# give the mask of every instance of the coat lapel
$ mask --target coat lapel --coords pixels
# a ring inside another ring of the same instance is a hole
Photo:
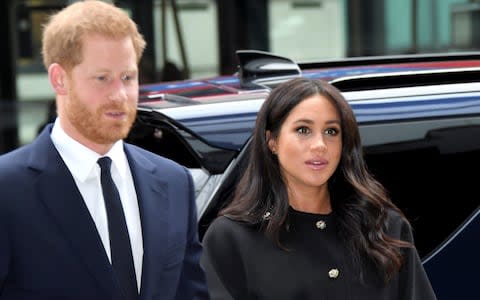
[[[140,299],[150,299],[156,294],[162,283],[157,281],[161,276],[162,267],[167,247],[167,234],[169,230],[168,214],[169,204],[167,197],[167,183],[159,179],[158,169],[151,161],[146,158],[132,146],[126,144],[125,149],[132,173],[135,185],[139,205],[142,227],[143,243],[144,249]]]
[[[39,193],[40,198],[65,237],[70,242],[73,251],[84,263],[87,267],[90,273],[97,281],[100,287],[106,294],[109,298],[118,299],[121,297],[115,287],[115,283],[113,279],[111,266],[93,220],[77,187],[71,174],[58,153],[50,139],[50,132],[51,126],[43,131],[40,137],[35,141],[33,146],[35,150],[32,154],[29,164],[32,168],[39,170],[40,173],[36,182],[36,187]]]

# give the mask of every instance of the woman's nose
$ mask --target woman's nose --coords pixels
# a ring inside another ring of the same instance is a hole
[[[316,150],[318,150],[322,151],[326,150],[327,146],[325,142],[324,137],[323,135],[320,135],[316,137],[315,138],[313,142],[312,147],[313,148]]]

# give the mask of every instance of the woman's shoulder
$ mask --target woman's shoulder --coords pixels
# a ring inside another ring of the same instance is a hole
[[[392,209],[388,209],[387,214],[387,231],[388,235],[398,239],[405,240],[412,242],[412,231],[411,226],[409,222],[402,213],[396,210]]]
[[[220,241],[230,240],[228,241],[241,240],[250,237],[250,238],[259,230],[255,230],[255,226],[248,224],[248,223],[233,219],[232,217],[223,215],[216,218],[210,225],[206,232],[204,239],[208,240],[213,239]]]
[[[247,223],[236,220],[229,216],[223,215],[216,218],[210,225],[206,233],[213,232],[219,235],[231,235],[231,234],[243,232],[248,230],[250,226]]]

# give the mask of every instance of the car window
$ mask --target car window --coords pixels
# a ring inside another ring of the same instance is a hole
[[[139,146],[145,149],[173,160],[189,168],[196,169],[204,169],[210,174],[219,174],[223,173],[230,163],[237,151],[214,145],[187,127],[163,114],[153,111],[139,110],[138,115],[126,140],[128,142]]]
[[[478,190],[475,183],[476,177],[469,174],[480,166],[480,140],[475,137],[480,136],[480,117],[464,118],[446,119],[396,123],[385,125],[375,125],[361,126],[362,139],[368,145],[364,149],[365,158],[370,169],[374,174],[386,187],[390,194],[392,200],[406,215],[413,225],[415,242],[421,257],[425,257],[461,225],[462,223],[478,207]],[[410,140],[404,136],[409,132],[415,133]],[[389,137],[383,142],[379,135]],[[419,132],[424,136],[420,138],[416,138]]]

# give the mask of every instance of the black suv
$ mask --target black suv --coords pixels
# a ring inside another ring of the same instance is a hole
[[[127,141],[182,163],[191,170],[195,180],[199,221],[199,232],[201,238],[221,207],[227,203],[248,158],[246,152],[258,109],[272,88],[288,79],[300,76],[329,81],[340,89],[353,108],[358,121],[366,160],[370,169],[389,191],[392,199],[404,212],[413,225],[416,246],[439,299],[478,299],[477,284],[480,267],[480,199],[477,187],[480,183],[480,178],[475,175],[480,166],[480,53],[456,53],[383,57],[355,58],[333,61],[297,63],[287,58],[259,51],[244,50],[237,52],[239,67],[237,74],[229,76],[145,85],[141,87],[138,117]]]

